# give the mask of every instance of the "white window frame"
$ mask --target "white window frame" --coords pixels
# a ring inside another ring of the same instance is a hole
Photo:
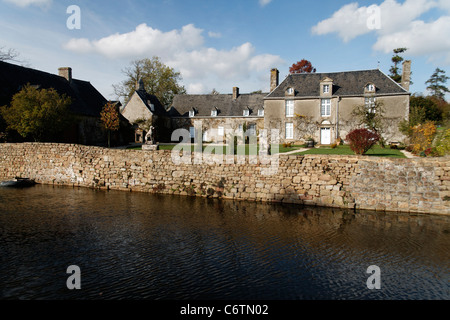
[[[212,110],[211,113],[211,117],[217,117],[218,111],[216,110]]]
[[[250,114],[250,110],[246,109],[244,110],[243,111],[243,116],[248,117]]]
[[[331,99],[321,99],[321,103],[320,108],[321,116],[324,117],[330,117],[331,115]]]
[[[286,116],[287,117],[289,118],[294,117],[294,100],[286,100],[285,106],[285,110]]]
[[[191,118],[195,116],[195,111],[194,110],[190,110],[189,113],[189,117],[191,117]]]
[[[287,94],[291,94],[290,95],[294,94],[294,89],[291,87],[290,86],[287,90]]]
[[[369,84],[366,86],[366,90],[370,92],[376,91],[375,90],[375,85],[373,84]]]
[[[292,122],[288,122],[286,123],[285,124],[285,138],[288,139],[294,139],[294,126]]]
[[[217,133],[218,131],[218,136],[223,137],[224,135],[224,128],[223,126],[219,126],[217,130],[218,130]]]
[[[259,109],[258,112],[258,116],[263,117],[264,115],[264,109]]]
[[[329,93],[330,91],[330,85],[326,84],[324,85],[323,86],[323,93]]]

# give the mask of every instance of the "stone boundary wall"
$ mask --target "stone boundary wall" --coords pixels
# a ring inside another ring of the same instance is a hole
[[[200,164],[174,164],[171,151],[156,151],[150,152],[131,150],[108,149],[97,147],[67,144],[24,143],[22,144],[0,144],[0,181],[7,180],[15,177],[30,178],[41,184],[60,185],[169,194],[198,196],[251,201],[280,202],[319,206],[389,211],[446,214],[450,213],[450,158],[393,159],[376,157],[311,155],[305,156],[280,156],[275,175],[264,175],[261,170],[270,168],[270,164],[252,163],[247,156],[245,163],[238,163],[238,159],[231,155],[233,164],[204,163]]]

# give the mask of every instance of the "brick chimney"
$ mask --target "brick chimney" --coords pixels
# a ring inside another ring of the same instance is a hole
[[[237,87],[233,87],[233,100],[236,100],[239,96],[239,88]]]
[[[403,62],[402,73],[401,85],[405,90],[409,91],[410,86],[411,70],[411,61],[409,60],[407,60]]]
[[[270,92],[272,92],[279,84],[279,73],[278,69],[274,68],[271,70],[270,87]]]
[[[72,80],[72,69],[69,67],[62,67],[58,69],[59,73],[59,77],[60,76],[64,78],[70,83]]]

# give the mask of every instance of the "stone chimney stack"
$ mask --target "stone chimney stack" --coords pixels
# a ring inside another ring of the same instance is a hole
[[[279,84],[279,73],[278,69],[274,68],[271,70],[270,87],[270,92],[272,92]]]
[[[401,85],[405,90],[409,91],[410,86],[411,70],[411,61],[409,60],[407,60],[403,62],[402,73]]]
[[[233,100],[236,100],[239,96],[239,88],[237,87],[233,87]]]
[[[59,73],[59,77],[60,76],[64,78],[70,83],[72,80],[72,69],[69,67],[63,67],[58,69]]]

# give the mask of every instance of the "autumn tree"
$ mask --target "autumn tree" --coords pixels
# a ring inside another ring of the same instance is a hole
[[[181,78],[181,74],[178,72],[162,63],[159,57],[154,57],[150,59],[144,59],[132,61],[129,66],[122,71],[126,78],[125,80],[120,83],[113,86],[114,91],[118,98],[119,99],[129,100],[136,89],[136,85],[142,78],[145,89],[149,94],[155,95],[166,108],[170,106],[175,95],[187,93],[184,87],[180,84]]]
[[[36,86],[26,85],[23,89],[13,96],[11,105],[1,107],[0,112],[6,122],[8,130],[16,130],[24,139],[31,139],[35,141],[53,141],[58,140],[58,137],[71,120],[69,111],[69,107],[72,103],[70,98],[65,95],[59,95],[55,89],[38,89]]]
[[[313,67],[311,62],[307,60],[303,59],[302,60],[298,62],[293,64],[290,68],[289,71],[291,74],[302,73],[314,73],[316,72],[316,68]]]
[[[107,131],[108,135],[108,147],[112,146],[111,145],[111,131],[115,131],[119,130],[120,124],[120,120],[118,111],[116,107],[112,102],[108,102],[105,106],[103,106],[101,113],[101,120],[104,127]]]
[[[393,66],[390,69],[390,76],[395,82],[400,83],[402,78],[401,72],[399,66],[400,63],[404,61],[404,58],[399,55],[404,52],[407,51],[407,48],[398,48],[393,50],[394,54],[394,55],[391,60],[393,62]]]
[[[437,67],[435,71],[432,75],[429,80],[426,81],[425,84],[428,84],[427,89],[431,92],[432,96],[433,96],[439,99],[445,100],[445,94],[450,92],[450,91],[446,85],[445,85],[447,81],[450,77],[449,77],[445,75],[445,71],[438,68]]]

